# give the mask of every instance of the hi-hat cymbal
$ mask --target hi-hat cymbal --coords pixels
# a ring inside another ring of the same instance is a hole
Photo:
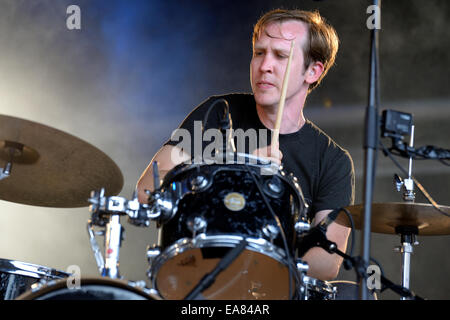
[[[90,191],[105,188],[105,195],[117,195],[121,190],[124,184],[122,173],[116,164],[104,153],[90,144],[72,135],[39,123],[0,114],[0,168],[4,168],[7,162],[12,160],[12,167],[11,174],[0,181],[0,199],[12,202],[36,206],[68,208],[89,206]]]
[[[430,204],[414,203],[408,203],[373,203],[371,213],[371,231],[376,233],[391,234],[397,234],[396,227],[417,227],[419,235],[450,235],[450,218],[441,213]],[[364,212],[364,205],[354,205],[346,208],[351,213],[354,223],[356,229],[361,229]],[[337,218],[336,222],[342,225],[349,226],[347,215],[341,212]],[[450,207],[446,206],[439,206],[438,208],[445,213],[450,215]]]

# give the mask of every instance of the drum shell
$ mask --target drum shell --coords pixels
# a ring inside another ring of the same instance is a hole
[[[13,300],[18,296],[31,288],[33,284],[43,282],[69,277],[68,273],[43,266],[20,261],[5,259],[0,259],[0,300]]]
[[[210,179],[209,185],[202,190],[187,193],[177,202],[177,212],[175,216],[161,226],[160,235],[160,247],[165,248],[182,238],[191,238],[193,233],[188,226],[189,221],[196,217],[202,217],[207,223],[205,230],[200,230],[210,235],[226,234],[231,235],[243,235],[254,238],[270,238],[262,232],[264,227],[269,224],[278,229],[278,224],[264,202],[248,169],[254,170],[257,175],[258,170],[253,167],[248,168],[241,165],[211,165],[202,167],[201,173]],[[280,222],[290,251],[293,252],[297,239],[294,228],[294,224],[299,218],[304,208],[304,203],[295,187],[291,183],[288,177],[276,173],[275,177],[282,182],[284,191],[280,197],[265,193],[266,198]],[[226,207],[224,200],[229,193],[237,193],[245,199],[245,207],[238,211],[232,211]],[[166,182],[166,188],[170,188],[170,184],[188,180],[197,173],[194,168],[186,170],[179,169],[179,173]],[[263,188],[273,176],[269,175],[265,176],[256,175],[257,180]],[[284,244],[280,233],[274,240],[275,245],[284,249]]]

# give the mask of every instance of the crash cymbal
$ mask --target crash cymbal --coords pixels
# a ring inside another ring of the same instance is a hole
[[[105,195],[117,195],[123,187],[123,176],[117,165],[104,153],[90,144],[72,135],[39,123],[0,114],[0,168],[5,168],[6,163],[12,160],[12,167],[10,175],[0,181],[0,200],[36,206],[68,208],[89,206],[88,200],[91,191],[105,188]]]
[[[396,234],[396,227],[417,227],[419,235],[450,235],[450,218],[441,213],[430,204],[416,203],[408,203],[373,203],[372,208],[371,231],[376,233],[391,234]],[[364,209],[364,205],[354,205],[346,208],[352,215],[356,229],[361,229]],[[341,211],[336,222],[342,225],[349,226],[347,216]],[[450,216],[450,207],[446,206],[439,206],[439,209]]]

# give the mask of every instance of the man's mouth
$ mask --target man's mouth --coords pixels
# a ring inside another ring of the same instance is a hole
[[[268,89],[273,88],[276,86],[272,83],[267,81],[258,81],[257,84],[258,87],[262,89]]]

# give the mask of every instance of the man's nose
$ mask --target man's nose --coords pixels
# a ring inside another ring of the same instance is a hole
[[[262,60],[260,66],[260,71],[265,72],[273,73],[273,60],[271,56],[267,54],[266,54]]]

